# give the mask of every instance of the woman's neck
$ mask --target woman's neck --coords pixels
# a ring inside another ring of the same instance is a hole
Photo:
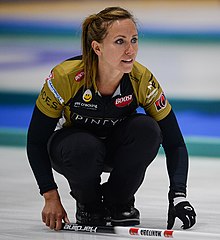
[[[98,75],[96,81],[97,87],[99,92],[103,95],[112,95],[115,91],[119,84],[124,74],[118,71],[113,71],[107,70],[103,68],[99,68],[98,73]]]

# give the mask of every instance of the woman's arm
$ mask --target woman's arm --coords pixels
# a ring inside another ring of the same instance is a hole
[[[164,148],[166,156],[167,162],[167,166],[170,182],[170,188],[168,196],[169,200],[168,216],[167,225],[167,229],[172,229],[174,225],[176,217],[178,218],[183,222],[182,228],[185,229],[191,228],[196,222],[196,215],[195,211],[193,207],[186,198],[187,179],[188,171],[188,155],[185,143],[181,132],[174,113],[171,109],[171,111],[165,118],[158,122],[161,129],[162,130],[163,140],[162,144]]]
[[[188,154],[186,146],[180,129],[173,110],[171,110],[169,114],[163,119],[158,122],[162,132],[163,138],[162,146],[163,146],[165,152],[167,163],[167,168],[170,181],[170,192],[178,192],[186,194],[186,189],[188,170]]]
[[[47,144],[48,140],[54,131],[59,118],[51,118],[42,113],[35,105],[28,131],[27,138],[27,153],[29,162],[37,182],[40,189],[40,193],[42,194],[48,191],[53,189],[57,189],[57,186],[55,182],[53,177],[51,165],[49,157],[47,150]]]

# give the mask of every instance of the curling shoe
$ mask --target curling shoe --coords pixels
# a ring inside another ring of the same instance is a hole
[[[128,204],[121,205],[123,204],[117,205],[115,205],[110,208],[111,216],[111,225],[114,226],[130,226],[139,225],[140,223],[140,215],[139,210],[134,207],[132,203],[132,205],[128,203]]]
[[[97,203],[83,204],[82,204],[78,202],[75,204],[77,205],[76,218],[76,223],[80,225],[99,226],[105,226],[106,224],[106,222],[104,210],[102,203],[98,204]]]

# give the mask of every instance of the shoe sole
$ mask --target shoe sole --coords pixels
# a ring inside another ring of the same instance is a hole
[[[140,223],[140,219],[120,219],[122,220],[111,219],[111,225],[114,226],[130,226],[139,225]]]

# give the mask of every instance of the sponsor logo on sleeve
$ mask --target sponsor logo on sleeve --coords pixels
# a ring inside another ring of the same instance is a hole
[[[148,103],[152,102],[157,95],[158,93],[159,88],[160,88],[158,84],[153,80],[150,81],[148,82],[147,91],[146,99],[147,103]],[[153,78],[153,74],[151,78],[151,79]]]
[[[161,93],[160,97],[156,100],[154,104],[155,104],[155,107],[157,111],[159,111],[165,108],[167,104],[167,101],[165,96],[164,93]]]
[[[54,110],[58,110],[58,102],[54,101],[49,97],[44,89],[45,88],[43,88],[40,95],[42,100],[46,103],[45,104],[51,108],[56,109]]]
[[[76,82],[80,82],[84,77],[84,71],[83,70],[79,72],[78,72],[75,77],[76,78],[74,78]]]
[[[64,103],[64,100],[63,99],[59,94],[53,84],[51,80],[53,78],[53,74],[52,72],[46,80],[48,86],[50,90],[58,101],[62,104]]]
[[[47,80],[45,81],[50,80],[54,78],[54,75],[53,70],[46,79]]]

